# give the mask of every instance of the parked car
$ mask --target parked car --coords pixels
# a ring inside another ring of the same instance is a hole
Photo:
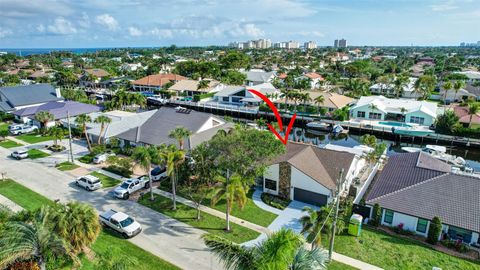
[[[109,153],[105,153],[99,154],[94,157],[93,162],[95,164],[99,164],[103,163],[107,161],[108,157],[113,156],[115,156],[115,153],[111,153],[111,152]]]
[[[142,176],[138,178],[132,178],[125,181],[119,186],[114,189],[113,192],[115,197],[122,199],[128,199],[130,195],[131,194],[135,192],[144,188],[149,188],[149,182],[148,177],[144,176]]]
[[[22,126],[17,127],[14,129],[9,130],[12,135],[17,135],[29,133],[33,132],[39,129],[38,128],[37,126],[22,125]]]
[[[123,237],[128,238],[132,237],[138,234],[142,231],[141,225],[133,219],[133,218],[122,212],[118,212],[111,209],[101,214],[100,215],[100,221],[103,225],[111,228],[116,231],[120,233]]]
[[[159,166],[152,169],[150,173],[152,177],[152,181],[158,181],[163,179],[167,177],[166,171],[166,167],[161,167]]]
[[[26,124],[11,124],[13,125],[9,125],[8,128],[9,132],[11,130],[15,130],[20,128],[24,126]]]
[[[26,150],[16,150],[11,153],[11,157],[16,159],[18,160],[28,158],[28,151]]]
[[[84,176],[78,177],[75,181],[75,183],[76,185],[85,189],[88,191],[91,191],[102,188],[103,186],[99,178],[96,177],[91,175],[86,175]]]

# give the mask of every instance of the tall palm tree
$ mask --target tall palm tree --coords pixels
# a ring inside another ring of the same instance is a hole
[[[323,105],[325,101],[325,97],[322,95],[320,95],[314,99],[314,101],[317,106],[317,114],[319,114],[320,107],[322,107],[319,105]]]
[[[454,82],[453,86],[454,92],[455,90],[454,103],[456,100],[456,98],[459,91],[460,90],[465,86],[465,83],[463,81],[459,80],[458,80]]]
[[[221,176],[217,176],[216,179],[217,183],[212,193],[211,205],[214,206],[221,200],[224,199],[226,203],[226,230],[230,232],[230,220],[229,216],[233,205],[235,202],[242,210],[247,202],[247,197],[248,187],[239,175],[235,174],[230,176],[228,171],[226,177]]]
[[[173,210],[176,210],[176,181],[177,171],[179,167],[185,160],[185,152],[182,150],[178,150],[175,145],[169,145],[169,146],[161,148],[159,154],[161,159],[164,163],[166,167],[166,172],[167,176],[171,179],[172,187],[172,192]]]
[[[300,93],[300,97],[299,97],[302,102],[304,106],[303,107],[305,113],[307,110],[307,104],[309,104],[312,100],[309,94],[310,93]]]
[[[443,85],[444,92],[443,99],[445,104],[446,100],[446,99],[448,92],[449,91],[454,88],[453,87],[452,83],[448,80],[443,84]]]
[[[17,261],[33,260],[37,262],[40,266],[42,270],[46,270],[46,263],[47,255],[52,255],[56,257],[60,257],[67,256],[76,262],[76,258],[70,250],[69,245],[63,240],[52,230],[48,224],[48,215],[42,210],[36,218],[31,223],[19,222],[12,222],[5,224],[0,239],[0,269],[6,268],[13,263]]]
[[[468,113],[470,117],[469,122],[469,127],[471,127],[472,123],[473,116],[477,114],[480,110],[480,107],[478,103],[472,103],[468,105]]]
[[[91,117],[89,115],[85,114],[80,114],[82,115],[78,115],[75,119],[75,123],[82,126],[82,130],[86,138],[87,143],[89,151],[90,151],[91,153],[92,149],[89,137],[87,132],[87,128],[86,127],[87,123],[91,123],[92,121]]]
[[[208,88],[208,87],[210,83],[210,81],[206,80],[202,80],[198,82],[197,86],[197,90],[205,89]]]
[[[409,111],[406,109],[407,108],[401,107],[400,110],[401,113],[403,118],[403,121],[405,121],[405,113]]]
[[[99,115],[101,116],[96,117],[94,121],[96,123],[101,125],[100,130],[99,136],[98,139],[97,144],[99,144],[101,143],[101,139],[103,135],[105,129],[105,125],[111,123],[112,121],[113,120],[109,117],[104,115]]]
[[[378,110],[377,104],[376,106],[374,103],[372,103],[368,105],[368,109],[369,108],[371,112],[368,113],[371,114],[370,113],[375,111]],[[372,124],[373,122],[372,123],[373,119],[374,118],[370,118],[370,116],[369,117],[371,121]]]
[[[169,132],[169,138],[172,138],[177,140],[180,150],[183,150],[184,148],[184,142],[185,138],[187,138],[193,133],[185,127],[179,126],[173,130]]]
[[[143,169],[146,175],[148,175],[149,179],[150,198],[153,202],[154,198],[152,184],[151,170],[152,160],[157,159],[156,155],[158,155],[158,152],[152,147],[143,146],[139,146],[134,149],[132,156],[133,160]]]
[[[436,85],[436,81],[435,77],[428,75],[424,75],[417,79],[414,85],[415,92],[419,94],[420,95],[420,99],[425,100],[429,98]]]
[[[298,234],[289,229],[282,229],[268,236],[267,239],[253,247],[248,247],[237,244],[218,236],[211,234],[202,235],[205,243],[216,256],[223,262],[226,269],[239,270],[268,270],[272,269],[299,270],[321,270],[326,269],[326,265],[328,261],[328,255],[326,251],[316,248],[310,251],[306,250],[304,246],[304,238]]]
[[[49,222],[52,226],[53,231],[57,233],[62,238],[68,241],[73,252],[77,254],[82,251],[84,251],[95,242],[101,231],[101,226],[95,209],[88,204],[77,202],[70,202],[66,204],[58,204],[50,208],[47,208],[50,216],[49,218]]]
[[[41,111],[35,114],[35,120],[41,123],[43,128],[44,128],[44,134],[45,134],[47,130],[47,123],[54,120],[54,115],[51,113],[47,111]]]
[[[396,98],[399,98],[401,95],[403,91],[404,87],[406,87],[407,86],[409,82],[409,78],[405,76],[399,76],[393,81],[394,89],[394,90]]]

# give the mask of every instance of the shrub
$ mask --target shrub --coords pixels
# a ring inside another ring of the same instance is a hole
[[[94,145],[92,148],[92,152],[90,152],[94,155],[101,154],[105,152],[106,150],[106,146],[102,144],[98,145]]]
[[[288,206],[291,201],[291,200],[281,198],[277,196],[272,195],[267,193],[262,193],[261,196],[262,201],[268,205],[269,205],[278,209],[284,210],[282,209],[284,209]]]
[[[394,226],[393,231],[399,234],[404,235],[411,235],[409,236],[415,235],[415,232],[413,231],[407,230],[409,229],[404,229],[404,225],[405,224],[402,223],[398,224],[395,228]]]
[[[66,149],[67,148],[61,145],[51,145],[46,148],[50,150],[53,152],[60,152]]]
[[[83,156],[78,159],[80,162],[88,164],[93,162],[93,160],[95,156],[96,155],[92,153],[88,153],[90,154],[87,154]]]
[[[442,239],[441,244],[448,248],[453,249],[459,252],[464,253],[468,252],[469,251],[469,247],[460,240],[443,240]]]
[[[112,156],[107,159],[107,164],[108,162],[109,166],[103,169],[108,171],[122,176],[128,178],[133,174],[133,170],[132,161],[130,158],[121,158],[117,156]]]
[[[434,217],[430,223],[429,228],[427,239],[427,242],[434,245],[437,244],[442,228],[442,224],[440,218],[438,217]]]
[[[382,211],[378,203],[377,203],[374,205],[372,218],[371,223],[371,225],[376,226],[376,227],[380,225],[381,221]]]

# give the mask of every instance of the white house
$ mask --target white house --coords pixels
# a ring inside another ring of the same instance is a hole
[[[232,105],[243,106],[258,106],[263,103],[262,99],[248,91],[249,89],[253,89],[269,97],[273,101],[277,99],[280,93],[280,91],[274,87],[271,83],[263,83],[252,86],[227,86],[220,91],[215,94],[213,100],[220,103]]]
[[[265,71],[260,69],[252,69],[248,71],[243,71],[247,78],[246,79],[247,83],[245,83],[249,86],[252,86],[265,83],[270,83],[275,76],[275,72],[274,71],[268,72]]]
[[[433,102],[421,101],[410,99],[390,99],[383,96],[363,96],[358,101],[350,110],[350,115],[351,119],[356,119],[360,120],[364,119],[382,121],[393,121],[397,122],[410,123],[427,126],[433,125],[437,117],[437,104]]]
[[[313,72],[308,72],[310,73],[306,73],[299,77],[302,79],[310,79],[310,87],[311,89],[315,89],[319,87],[322,81],[324,81],[324,79],[320,74]]]
[[[366,205],[372,209],[376,203],[381,207],[381,225],[395,227],[400,226],[404,229],[425,237],[427,236],[430,224],[434,217],[439,217],[442,223],[442,233],[439,239],[446,238],[460,240],[467,244],[476,245],[480,244],[479,236],[480,232],[480,197],[478,192],[480,188],[480,179],[476,177],[454,174],[450,165],[423,152],[407,153],[391,156],[378,178],[374,182],[365,198]]]
[[[373,85],[369,88],[369,89],[372,94],[376,94],[388,96],[396,96],[395,90],[395,86],[393,83],[389,84],[377,83]],[[414,86],[417,79],[418,78],[415,78],[411,77],[406,85],[402,88],[402,92],[400,94],[401,97],[408,98],[416,98],[420,97],[419,93],[415,93],[415,88]]]
[[[480,73],[479,71],[475,71],[470,70],[466,71],[455,72],[456,74],[460,74],[464,75],[468,78],[468,82],[471,84],[476,82],[480,82]]]
[[[315,205],[322,206],[332,201],[342,169],[345,180],[341,189],[344,191],[348,189],[354,179],[365,165],[365,160],[360,156],[348,152],[325,149],[322,149],[317,146],[292,142],[287,143],[287,150],[285,154],[272,161],[266,171],[263,178],[263,191],[270,194]]]
[[[142,69],[143,67],[141,63],[124,63],[120,68],[120,70],[126,71],[130,72],[135,71],[139,69]]]

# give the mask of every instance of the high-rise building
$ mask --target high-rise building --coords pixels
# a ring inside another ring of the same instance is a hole
[[[255,41],[255,45],[257,49],[264,49],[271,48],[272,44],[270,40],[268,39],[260,39]]]
[[[338,40],[337,38],[334,42],[334,47],[337,48],[345,48],[349,45],[347,45],[347,40],[346,40],[342,38],[343,39]]]
[[[292,40],[288,42],[286,42],[286,49],[298,49],[300,47],[298,42],[296,41],[292,41]]]
[[[316,49],[317,47],[317,46],[316,42],[312,41],[307,41],[309,42],[305,42],[304,45],[304,49]]]
[[[334,48],[338,48],[339,46],[339,41],[340,40],[336,39],[334,41]]]

